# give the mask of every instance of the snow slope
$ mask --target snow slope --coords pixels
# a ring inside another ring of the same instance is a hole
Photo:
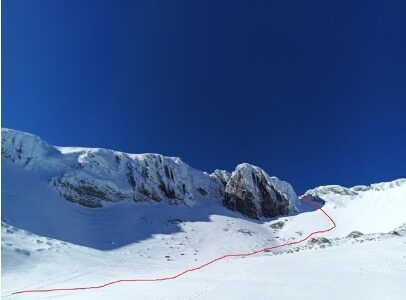
[[[348,242],[323,249],[303,250],[293,254],[285,252],[278,255],[271,253],[249,258],[238,258],[222,261],[198,272],[194,272],[174,281],[147,283],[128,283],[115,285],[99,290],[63,292],[56,292],[48,294],[25,294],[10,296],[12,291],[36,287],[37,288],[89,286],[103,283],[114,279],[162,276],[182,269],[187,265],[193,264],[193,260],[185,258],[166,261],[155,259],[148,259],[145,252],[135,252],[130,249],[103,252],[43,238],[15,229],[2,227],[11,232],[4,238],[6,262],[3,272],[3,283],[2,298],[7,299],[48,299],[56,297],[60,299],[220,299],[366,299],[403,299],[405,292],[404,283],[406,279],[406,236],[394,237],[364,242]],[[18,251],[9,249],[11,243]],[[161,252],[155,248],[155,253]]]
[[[335,230],[327,235],[331,237],[341,237],[348,234],[355,229],[364,233],[387,232],[403,224],[406,220],[406,179],[400,179],[391,182],[375,184],[369,187],[365,186],[358,186],[353,188],[347,189],[348,193],[342,193],[344,188],[340,187],[341,191],[337,193],[336,186],[320,187],[305,193],[304,197],[312,198],[312,195],[316,195],[326,201],[324,208],[327,212],[331,212],[339,225]]]

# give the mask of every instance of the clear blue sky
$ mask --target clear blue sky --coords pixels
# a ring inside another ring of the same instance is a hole
[[[217,168],[232,170],[239,162],[248,162],[260,166],[268,172],[292,183],[297,192],[322,184],[351,185],[384,181],[406,176],[406,5],[404,1],[156,1],[128,1],[44,0],[38,1],[2,0],[2,126],[35,133],[55,145],[103,147],[135,153],[154,152],[181,157],[192,166],[207,171]]]

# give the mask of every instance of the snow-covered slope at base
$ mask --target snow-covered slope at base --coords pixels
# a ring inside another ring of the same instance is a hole
[[[369,299],[384,299],[399,300],[403,299],[406,291],[406,236],[363,242],[347,242],[342,245],[314,250],[304,250],[294,254],[284,253],[277,255],[270,253],[248,258],[238,258],[222,261],[200,271],[188,274],[174,281],[141,283],[125,283],[111,286],[100,290],[65,292],[57,292],[49,294],[27,294],[10,296],[11,292],[22,289],[85,286],[101,284],[115,279],[155,277],[169,275],[195,264],[194,259],[179,256],[169,261],[163,259],[166,252],[161,248],[151,248],[149,252],[140,251],[130,248],[105,252],[63,243],[43,238],[12,228],[2,228],[8,232],[4,239],[3,259],[7,258],[4,267],[2,297],[6,299],[49,299],[55,297],[59,299],[129,299],[143,299],[148,300],[159,299],[176,300],[197,299],[232,300],[253,299],[263,300],[274,299]],[[152,252],[163,258],[151,259],[147,256]],[[210,251],[212,255],[216,255],[217,250],[214,246]]]
[[[352,188],[343,193],[342,188],[337,190],[337,186],[320,187],[314,190],[308,191],[304,197],[309,197],[311,195],[316,195],[326,201],[323,209],[329,213],[336,220],[337,228],[326,236],[333,237],[341,237],[350,233],[351,231],[356,230],[366,233],[386,232],[401,225],[406,222],[406,180],[400,179],[392,182],[375,184],[370,187],[363,186],[364,188],[360,190],[359,187]],[[294,220],[300,223],[300,216]],[[296,226],[292,221],[291,226]]]
[[[349,233],[355,229],[364,233],[386,232],[402,224],[406,221],[406,183],[400,187],[386,190],[387,191],[368,191],[343,206],[339,206],[333,202],[328,202],[325,209],[332,212],[335,219],[339,225],[335,231],[330,234],[330,236],[341,236]]]

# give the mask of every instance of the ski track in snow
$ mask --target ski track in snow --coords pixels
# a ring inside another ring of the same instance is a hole
[[[140,282],[156,282],[163,281],[174,280],[188,273],[200,270],[216,262],[223,260],[227,258],[238,257],[244,257],[253,256],[260,253],[267,252],[274,249],[295,245],[303,242],[315,235],[323,233],[328,232],[336,228],[336,224],[334,220],[319,206],[313,202],[304,198],[300,200],[307,202],[307,203],[323,213],[331,222],[332,226],[327,229],[322,230],[314,231],[309,234],[304,238],[294,241],[268,247],[246,253],[242,253],[226,254],[222,256],[216,258],[196,267],[190,268],[171,276],[154,278],[145,278],[123,279],[108,282],[100,285],[94,286],[90,286],[66,288],[40,289],[23,290],[12,292],[11,295],[23,294],[38,293],[63,292],[64,291],[75,291],[101,289],[112,285],[121,283]]]

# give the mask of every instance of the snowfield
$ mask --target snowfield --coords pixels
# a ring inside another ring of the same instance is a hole
[[[104,252],[66,244],[16,231],[7,237],[3,243],[14,245],[18,252],[9,248],[5,252],[5,261],[13,261],[13,266],[6,264],[3,271],[3,298],[8,299],[48,299],[56,297],[60,299],[241,299],[275,299],[272,295],[276,294],[279,299],[402,299],[405,293],[406,255],[406,237],[391,237],[363,242],[347,241],[342,244],[321,249],[305,249],[296,253],[266,254],[248,258],[239,258],[222,261],[198,272],[194,272],[174,281],[141,283],[122,283],[99,290],[66,292],[57,292],[46,294],[26,294],[10,296],[10,292],[21,289],[38,288],[85,286],[101,284],[112,279],[129,278],[148,276],[153,277],[172,273],[192,264],[190,259],[171,261],[145,259],[138,253],[132,253],[130,249]],[[31,253],[23,253],[24,249],[30,249]]]
[[[23,290],[82,287],[99,285],[119,279],[150,278],[170,276],[228,253],[244,253],[271,246],[302,239],[311,232],[330,228],[331,222],[321,212],[304,203],[293,203],[297,212],[272,218],[251,218],[226,208],[210,184],[213,177],[185,168],[181,170],[199,177],[192,179],[185,194],[191,202],[184,204],[171,201],[154,202],[114,201],[93,208],[67,201],[49,180],[65,169],[66,162],[61,160],[77,160],[77,153],[88,153],[82,148],[55,148],[37,140],[24,154],[16,151],[10,156],[2,156],[2,299],[177,299],[406,299],[406,180],[400,179],[392,182],[351,188],[332,186],[320,187],[306,192],[303,197],[318,202],[338,225],[334,230],[316,236],[300,244],[277,249],[250,257],[229,258],[173,280],[161,282],[137,282],[121,283],[96,290],[68,291],[11,295],[11,293]],[[289,192],[287,200],[296,197],[291,186],[265,174],[263,178],[284,186],[278,188]],[[196,194],[191,188],[204,186],[210,194]],[[39,156],[46,166],[30,165]],[[16,163],[19,155],[29,163]],[[241,165],[240,170],[253,170],[250,166]],[[86,174],[92,176],[93,163]],[[224,173],[220,176],[231,177],[231,173]],[[253,193],[261,194],[253,187]]]

